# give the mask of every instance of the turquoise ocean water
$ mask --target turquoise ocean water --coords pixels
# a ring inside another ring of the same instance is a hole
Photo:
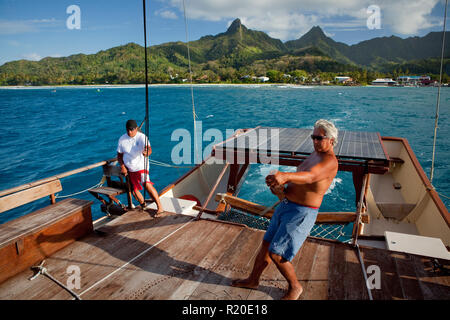
[[[145,115],[145,89],[141,87],[110,88],[100,87],[72,88],[0,89],[0,150],[2,161],[0,168],[0,190],[6,189],[115,157],[118,138],[124,133],[126,119],[134,118],[140,123]],[[425,172],[429,177],[431,163],[437,88],[330,87],[248,86],[194,86],[195,109],[203,131],[214,128],[226,135],[226,130],[262,126],[311,128],[317,118],[324,118],[333,121],[339,129],[370,131],[377,131],[383,136],[398,136],[407,138]],[[150,138],[153,150],[152,159],[172,165],[171,151],[180,141],[170,141],[175,129],[185,129],[193,133],[193,124],[191,90],[189,86],[151,86],[149,90],[150,100]],[[433,185],[442,195],[450,196],[450,124],[450,88],[441,88],[441,104]],[[353,184],[351,173],[339,173],[323,202],[321,211],[351,211],[355,209]],[[276,200],[264,184],[264,177],[274,168],[268,165],[254,165],[251,170],[241,190],[240,197],[270,206]],[[87,189],[100,181],[102,174],[100,168],[62,179],[63,190],[58,196],[64,196]],[[190,168],[171,168],[151,165],[151,178],[159,192]],[[0,214],[0,224],[49,204],[48,197],[13,210]],[[88,192],[74,196],[94,201],[93,212],[94,220],[103,215],[98,202]],[[448,198],[440,197],[449,209],[450,203]],[[203,147],[209,145],[210,141],[204,141]]]

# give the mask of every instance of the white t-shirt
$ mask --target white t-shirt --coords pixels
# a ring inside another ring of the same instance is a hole
[[[129,171],[134,172],[144,170],[145,158],[142,153],[144,149],[146,141],[146,137],[142,132],[138,132],[134,137],[130,137],[127,133],[123,134],[120,138],[118,144],[117,152],[123,154],[123,160],[125,165]],[[147,169],[149,168],[149,164],[147,161]],[[148,140],[147,143],[150,147],[150,143]]]

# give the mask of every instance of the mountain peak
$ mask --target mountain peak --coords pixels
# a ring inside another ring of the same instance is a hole
[[[241,30],[247,30],[247,28],[243,25],[242,24],[240,19],[238,18],[234,20],[228,29],[227,28],[226,34],[230,34],[235,33]]]
[[[304,36],[303,34],[302,38],[315,38],[313,39],[327,38],[327,37],[323,31],[319,26],[313,26]]]

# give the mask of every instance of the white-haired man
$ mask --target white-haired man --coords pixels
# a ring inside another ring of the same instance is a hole
[[[331,122],[322,119],[315,122],[312,138],[315,151],[299,165],[296,172],[277,172],[266,177],[266,182],[273,193],[283,198],[274,213],[268,228],[264,236],[262,246],[257,256],[250,276],[245,279],[233,281],[231,286],[251,288],[257,288],[261,274],[273,260],[279,270],[289,283],[288,291],[282,299],[297,300],[302,293],[303,289],[296,276],[295,270],[291,262],[311,230],[316,220],[319,208],[322,202],[325,193],[331,184],[338,171],[338,162],[335,156],[333,148],[337,143],[337,129]]]

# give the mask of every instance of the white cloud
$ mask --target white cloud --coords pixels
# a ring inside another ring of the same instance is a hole
[[[176,13],[170,10],[160,10],[162,11],[158,11],[156,14],[164,18],[169,19],[177,19],[178,17]]]
[[[33,52],[34,53],[23,54],[21,57],[27,60],[36,61],[38,61],[44,58],[44,57],[37,53]],[[47,56],[46,57],[58,58],[62,57],[62,55],[58,53],[54,53]]]
[[[356,30],[367,29],[366,22],[369,16],[366,9],[371,5],[378,5],[381,10],[381,27],[403,35],[410,35],[439,24],[431,16],[431,12],[439,0],[332,0],[207,0],[191,0],[186,2],[187,15],[189,19],[195,19],[211,21],[229,21],[239,17],[248,28],[267,32],[271,36],[285,40],[297,38],[316,25],[329,28],[335,31],[352,29]],[[182,12],[183,8],[183,0],[162,0]]]
[[[439,24],[430,16],[432,10],[438,2],[438,0],[418,0],[414,1],[408,0],[397,0],[390,3],[384,11],[382,6],[382,19],[384,16],[384,21],[389,24],[394,32],[406,35],[413,35],[422,29],[426,29]]]
[[[15,34],[33,32],[35,31],[32,24],[28,22],[24,21],[6,21],[2,20],[4,21],[0,21],[0,34]]]
[[[0,19],[0,35],[18,34],[25,33],[36,32],[43,28],[52,27],[57,25],[61,22],[53,18],[49,19],[45,19],[23,20],[8,20]]]
[[[36,53],[28,53],[30,54],[26,54],[22,55],[23,58],[27,60],[36,61],[38,61],[42,59],[43,57]]]

